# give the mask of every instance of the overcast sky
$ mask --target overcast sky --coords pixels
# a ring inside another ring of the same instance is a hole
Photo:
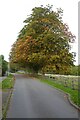
[[[21,30],[24,25],[23,22],[27,17],[27,15],[30,15],[31,13],[32,8],[37,7],[41,5],[47,6],[46,5],[48,4],[53,5],[53,10],[56,10],[56,8],[62,8],[64,12],[63,13],[63,19],[64,23],[67,23],[69,27],[71,32],[76,36],[76,40],[73,46],[72,50],[73,52],[77,52],[78,54],[78,43],[77,45],[78,41],[78,1],[80,0],[0,0],[0,54],[3,54],[4,55],[6,60],[8,61],[10,49],[11,49],[11,45],[16,41],[19,31]],[[78,64],[78,55],[76,58],[76,63],[74,64]]]

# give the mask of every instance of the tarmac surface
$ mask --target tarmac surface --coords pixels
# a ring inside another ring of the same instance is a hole
[[[22,75],[20,75],[16,74],[15,77],[16,79],[14,88],[11,100],[9,107],[9,109],[7,113],[7,118],[78,118],[78,113],[77,109],[72,106],[67,99],[66,95],[65,94],[46,84],[39,81],[39,80],[29,77]]]

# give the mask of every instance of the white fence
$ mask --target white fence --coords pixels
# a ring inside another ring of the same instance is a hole
[[[54,81],[59,84],[63,84],[65,87],[69,87],[73,89],[74,90],[78,90],[79,89],[80,91],[80,76],[64,75],[52,74],[45,74],[45,77],[49,79]]]

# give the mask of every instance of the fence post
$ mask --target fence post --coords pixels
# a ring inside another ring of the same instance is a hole
[[[74,80],[72,80],[72,89],[74,90],[75,89],[74,84]]]
[[[67,87],[67,81],[65,79],[65,87]]]
[[[65,77],[64,78],[64,87],[67,87],[67,81]]]

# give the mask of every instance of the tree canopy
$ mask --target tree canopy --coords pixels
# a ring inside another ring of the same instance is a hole
[[[40,6],[42,7],[36,7],[32,9],[32,14],[28,16],[26,20],[24,22],[25,24],[21,31],[19,33],[18,38],[13,45],[10,54],[10,60],[12,63],[16,63],[21,66],[26,67],[33,70],[35,72],[42,71],[43,73],[46,72],[50,72],[64,74],[68,74],[69,67],[73,65],[74,58],[72,54],[72,53],[69,52],[70,48],[70,43],[75,41],[75,37],[70,31],[68,25],[64,23],[62,19],[63,11],[61,8],[56,10],[56,12],[52,10],[52,7],[54,6],[47,5],[46,7]]]

